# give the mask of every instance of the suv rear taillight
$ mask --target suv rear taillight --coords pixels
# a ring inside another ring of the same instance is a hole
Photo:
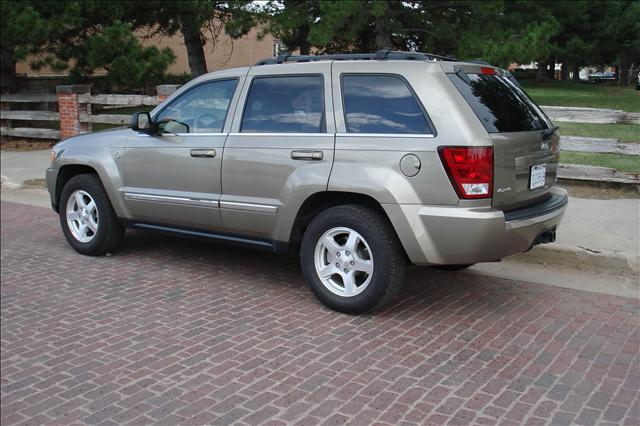
[[[463,199],[472,199],[489,198],[492,196],[493,184],[493,147],[441,147],[438,151],[442,162],[453,185],[459,197]]]

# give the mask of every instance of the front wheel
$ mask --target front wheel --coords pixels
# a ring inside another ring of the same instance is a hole
[[[393,229],[384,217],[374,210],[359,205],[347,205],[330,208],[318,215],[311,223],[304,233],[301,250],[301,265],[306,282],[319,300],[328,307],[337,311],[352,314],[364,313],[380,307],[397,295],[401,286],[404,275],[405,260],[403,251]]]
[[[97,176],[90,174],[83,174],[72,177],[63,188],[60,199],[59,216],[63,232],[69,244],[79,253],[93,256],[102,255],[116,250],[120,245],[124,232],[124,228],[113,210],[107,194]]]

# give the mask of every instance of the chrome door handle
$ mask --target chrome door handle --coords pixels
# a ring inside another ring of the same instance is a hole
[[[191,149],[190,153],[191,157],[202,158],[214,158],[216,155],[216,150],[214,149]]]
[[[321,151],[301,150],[291,151],[291,158],[297,160],[321,160],[323,157],[323,152]]]

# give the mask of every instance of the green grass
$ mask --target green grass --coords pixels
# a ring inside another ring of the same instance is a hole
[[[564,151],[560,153],[560,162],[567,164],[574,164],[598,166],[616,169],[620,171],[640,173],[640,156],[623,155],[613,154],[600,154],[576,152],[568,152]]]
[[[537,82],[533,80],[523,80],[520,82],[530,96],[540,105],[588,107],[623,110],[629,112],[640,112],[640,91],[636,91],[634,86],[626,86],[622,87],[608,84],[594,84],[560,81]]]
[[[555,122],[560,128],[560,134],[568,136],[578,136],[598,138],[613,138],[618,139],[623,142],[633,142],[640,143],[640,125],[628,124],[603,124],[585,123],[563,122]]]

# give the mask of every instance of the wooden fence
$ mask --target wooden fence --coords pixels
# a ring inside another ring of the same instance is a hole
[[[48,139],[60,139],[60,131],[52,128],[41,128],[14,126],[14,121],[36,121],[59,122],[60,118],[59,112],[46,110],[29,110],[28,104],[36,104],[47,107],[55,105],[57,110],[58,97],[54,94],[18,94],[14,95],[2,95],[0,98],[0,119],[2,124],[0,128],[0,135],[3,137],[9,136],[14,137]],[[20,105],[18,109],[11,108],[11,105]]]
[[[150,106],[156,106],[177,89],[177,85],[165,85],[157,86],[157,96],[118,94],[90,95],[90,86],[78,85],[75,86],[58,86],[58,94],[29,94],[1,95],[0,103],[1,136],[57,140],[75,134],[91,131],[94,123],[120,125],[129,125],[131,115],[101,113],[97,114],[93,113],[94,107],[100,105],[99,110],[127,107]],[[49,122],[60,123],[60,126],[23,127],[14,125],[14,121],[25,122]],[[38,110],[28,109],[30,104],[39,106],[46,105],[53,107],[46,110]],[[69,133],[65,133],[65,129],[71,129]]]

